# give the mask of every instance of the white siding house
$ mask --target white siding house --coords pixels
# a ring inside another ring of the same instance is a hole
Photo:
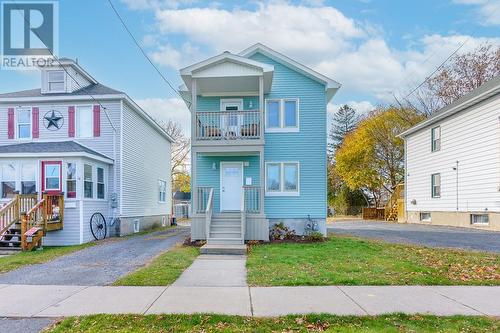
[[[405,139],[406,155],[406,163],[405,200],[408,223],[423,223],[500,230],[500,77],[488,82],[482,86],[439,111],[433,116],[402,134]]]
[[[40,201],[44,192],[48,192],[46,185],[51,183],[50,193],[64,197],[64,227],[47,233],[43,244],[50,245],[63,245],[78,244],[94,240],[90,228],[90,218],[95,213],[100,213],[105,217],[108,228],[108,235],[124,235],[159,224],[169,223],[171,213],[170,172],[171,139],[165,131],[125,93],[109,88],[99,83],[76,62],[70,59],[60,59],[60,65],[41,68],[41,87],[37,89],[0,94],[0,206],[9,203],[17,192],[27,195],[37,193]],[[56,175],[51,180],[45,171],[49,170]],[[55,125],[49,125],[49,119],[55,117]],[[0,234],[0,244],[4,235]]]

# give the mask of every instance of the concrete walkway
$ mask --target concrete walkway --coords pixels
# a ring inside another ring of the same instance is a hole
[[[0,275],[0,284],[64,285],[88,286],[93,285],[109,285],[122,276],[138,269],[157,255],[182,242],[190,230],[185,227],[176,227],[171,229],[123,238],[113,238],[102,242],[94,246],[63,256],[42,264],[31,265]]]
[[[326,313],[342,315],[373,315],[396,312],[444,315],[477,315],[500,316],[500,287],[464,286],[358,286],[278,287],[193,287],[173,285],[168,287],[41,286],[25,285],[0,285],[0,299],[15,299],[15,302],[1,302],[0,307],[0,317],[59,317],[95,314],[160,314],[183,313],[213,313],[249,316],[280,316],[289,314]]]

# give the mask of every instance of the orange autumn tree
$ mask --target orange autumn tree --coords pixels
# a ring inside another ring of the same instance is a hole
[[[382,193],[392,193],[394,187],[404,179],[404,142],[398,135],[405,130],[423,120],[423,116],[418,114],[415,110],[407,108],[387,107],[380,107],[368,115],[358,126],[355,130],[346,137],[342,145],[335,155],[336,171],[352,190],[361,189],[371,200],[374,205],[379,206]]]

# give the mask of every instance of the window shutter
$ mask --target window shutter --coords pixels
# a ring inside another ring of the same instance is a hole
[[[8,139],[14,139],[14,108],[8,108]]]
[[[68,109],[68,117],[69,121],[68,128],[68,136],[71,137],[75,137],[75,107],[73,106],[69,106]]]
[[[100,112],[101,110],[99,105],[94,105],[93,110],[93,127],[94,137],[99,137],[100,135]]]
[[[39,138],[39,108],[37,107],[33,107],[32,110],[32,138]]]

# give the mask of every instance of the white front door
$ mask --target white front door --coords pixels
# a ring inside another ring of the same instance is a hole
[[[221,162],[221,189],[220,187],[221,194],[220,196],[221,200],[220,204],[221,208],[219,209],[222,211],[239,211],[241,204],[241,194],[243,183],[243,168],[241,162]]]

